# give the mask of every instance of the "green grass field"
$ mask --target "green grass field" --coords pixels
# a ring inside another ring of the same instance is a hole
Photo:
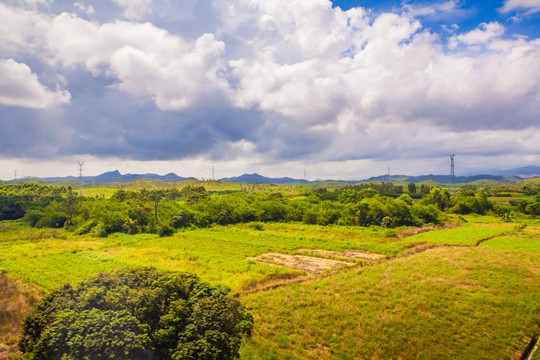
[[[300,249],[319,249],[337,251],[352,249],[391,256],[415,245],[414,241],[383,236],[386,230],[378,227],[366,228],[328,227],[299,224],[243,224],[235,226],[217,226],[210,228],[181,231],[170,237],[161,238],[156,235],[146,234],[134,235],[114,234],[105,239],[88,236],[69,236],[60,230],[53,232],[29,228],[27,235],[19,225],[13,224],[13,232],[0,232],[0,269],[19,278],[31,282],[44,291],[49,291],[65,282],[76,283],[94,275],[99,270],[103,271],[128,266],[150,266],[169,270],[193,272],[211,282],[224,284],[237,291],[255,282],[277,277],[286,273],[299,273],[297,271],[255,262],[247,258],[271,252],[294,254]],[[47,269],[43,272],[35,271],[40,268]],[[21,240],[15,240],[19,235]]]
[[[421,233],[410,237],[411,240],[419,241],[423,241],[436,244],[463,245],[471,246],[482,240],[498,235],[511,231],[515,225],[513,224],[495,224],[473,223],[460,227],[449,229],[444,229],[436,231]]]
[[[398,237],[396,230],[373,227],[320,226],[291,223],[242,224],[181,231],[168,238],[147,234],[133,235],[115,234],[105,238],[72,235],[64,230],[32,229],[21,223],[7,222],[0,224],[0,272],[47,293],[67,282],[75,284],[100,272],[129,267],[151,266],[162,269],[194,272],[204,280],[227,285],[252,312],[256,321],[254,336],[241,347],[243,359],[517,359],[532,336],[540,333],[540,237],[535,225],[522,229],[494,218],[467,217],[462,227],[429,231],[406,237]],[[307,277],[302,271],[257,262],[249,258],[266,253],[299,254],[302,248],[340,252],[354,250],[383,255],[384,259],[372,265],[359,261],[351,267]],[[253,286],[274,280],[281,286],[265,291]],[[420,252],[408,251],[416,247],[425,248],[432,244],[440,247]],[[476,242],[489,238],[477,247]]]
[[[243,358],[248,359],[266,358],[281,359],[294,358],[309,359],[512,359],[523,350],[531,336],[539,331],[540,256],[520,252],[503,252],[482,248],[437,248],[412,256],[383,263],[370,267],[345,271],[336,276],[247,296],[242,300],[254,314],[256,323],[255,336],[243,348]]]

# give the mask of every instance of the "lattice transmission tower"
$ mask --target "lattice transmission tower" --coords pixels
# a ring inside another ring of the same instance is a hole
[[[82,181],[83,169],[84,161],[80,162],[81,161],[77,161],[77,163],[79,166],[79,171],[80,187],[80,191],[79,193],[81,197],[82,195]]]

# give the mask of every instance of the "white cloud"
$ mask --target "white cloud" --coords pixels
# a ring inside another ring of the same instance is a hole
[[[492,22],[490,23],[481,23],[476,29],[464,34],[456,35],[449,39],[449,44],[450,48],[455,49],[459,44],[463,44],[468,46],[483,45],[487,44],[494,39],[501,37],[505,31],[504,27],[498,22]]]
[[[74,8],[84,13],[91,15],[95,13],[95,11],[92,5],[88,5],[87,7],[84,3],[75,2],[73,5]]]
[[[506,0],[503,6],[500,10],[503,14],[512,11],[522,9],[527,9],[529,13],[533,13],[540,12],[540,0]]]
[[[458,8],[459,4],[457,0],[451,0],[445,2],[430,4],[411,5],[407,4],[404,5],[403,8],[407,15],[412,17],[423,16],[428,16],[436,14],[442,12],[446,12],[454,10]]]
[[[58,89],[55,91],[51,91],[45,87],[40,83],[36,74],[32,73],[30,68],[25,64],[19,63],[11,59],[5,60],[0,60],[0,77],[2,80],[0,83],[0,104],[12,106],[40,109],[48,108],[59,105],[69,103],[71,97],[68,91]]]
[[[0,3],[0,53],[4,57],[13,57],[23,55],[32,54],[43,48],[45,41],[43,35],[47,33],[51,18],[48,16],[37,12],[33,10],[27,10],[15,7],[10,7]]]
[[[540,107],[540,39],[515,38],[503,39],[505,28],[497,22],[480,24],[474,31],[459,33],[459,27],[451,28],[454,34],[445,45],[439,36],[422,27],[418,15],[451,10],[456,2],[450,1],[438,6],[399,14],[385,13],[375,15],[360,8],[343,11],[325,0],[214,0],[211,9],[193,9],[189,17],[174,24],[183,30],[202,10],[216,19],[202,31],[186,35],[161,28],[154,24],[131,21],[96,22],[65,13],[55,16],[0,5],[0,19],[17,18],[6,26],[0,21],[1,48],[8,54],[29,54],[61,73],[84,69],[89,77],[107,76],[114,84],[106,88],[120,99],[126,94],[154,101],[159,109],[176,113],[155,112],[156,134],[175,121],[190,124],[180,130],[197,134],[201,128],[210,145],[201,144],[199,135],[182,147],[202,149],[198,153],[222,158],[243,157],[245,164],[251,153],[274,159],[322,158],[328,163],[362,158],[387,161],[403,156],[422,157],[458,152],[482,154],[493,157],[498,143],[508,152],[534,154],[533,144],[537,138],[511,149],[507,140],[518,141],[521,136],[536,129]],[[163,139],[145,132],[136,134],[145,140],[147,148],[159,148],[161,156],[176,157],[180,147],[169,153],[162,145]],[[63,94],[45,89],[27,67],[27,83],[50,94]],[[123,126],[121,118],[104,116],[102,121],[111,123],[112,134]],[[141,117],[132,119],[134,128],[146,120]],[[115,151],[126,154],[133,150],[127,146]],[[132,146],[137,142],[126,138],[125,142]]]
[[[211,34],[205,34],[193,42],[184,40],[182,37],[174,35],[149,23],[118,22],[105,24],[94,23],[69,14],[62,14],[54,19],[54,23],[48,37],[50,49],[54,52],[55,62],[64,66],[73,67],[81,64],[94,74],[104,73],[119,80],[116,88],[129,93],[139,95],[148,95],[153,98],[160,109],[167,110],[178,110],[190,107],[203,98],[220,91],[227,83],[218,76],[221,65],[219,60],[224,51],[224,44]]]
[[[139,20],[144,18],[147,14],[151,13],[152,9],[152,0],[111,0],[115,3],[124,9],[124,17],[128,19]]]

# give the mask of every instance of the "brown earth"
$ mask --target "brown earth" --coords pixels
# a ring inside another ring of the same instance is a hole
[[[354,250],[348,250],[344,252],[339,252],[331,251],[316,249],[299,249],[298,252],[303,253],[324,256],[330,257],[350,259],[359,260],[373,260],[377,259],[384,258],[384,255],[380,254],[367,253],[365,252]]]
[[[266,253],[250,259],[258,262],[304,271],[309,274],[317,274],[330,269],[334,269],[339,267],[355,265],[354,263],[309,256],[280,254],[276,253]]]

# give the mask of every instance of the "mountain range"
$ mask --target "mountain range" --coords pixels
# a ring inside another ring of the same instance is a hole
[[[186,180],[196,180],[196,178],[190,177],[181,177],[173,173],[169,173],[165,175],[160,175],[151,173],[143,174],[122,174],[117,170],[113,171],[107,172],[96,176],[84,176],[80,178],[75,176],[57,177],[33,178],[34,179],[51,182],[62,181],[81,181],[84,183],[125,183],[140,180],[146,180],[170,182],[176,182]]]
[[[450,175],[432,175],[434,174],[416,176],[400,175],[385,175],[373,177],[361,180],[320,180],[311,181],[304,179],[296,179],[288,177],[273,178],[254,173],[252,174],[244,174],[240,176],[219,179],[223,181],[250,184],[266,183],[275,184],[304,183],[304,184],[324,181],[344,183],[345,184],[354,184],[364,182],[384,181],[385,182],[407,182],[418,183],[426,181],[433,181],[438,183],[447,184],[453,183]],[[117,170],[94,176],[84,176],[81,178],[75,176],[59,177],[33,178],[23,178],[26,179],[33,179],[50,182],[65,181],[77,181],[81,180],[85,183],[125,183],[140,180],[148,180],[170,182],[176,182],[186,180],[198,180],[193,177],[182,177],[172,173],[161,175],[149,173],[145,174],[122,174]],[[476,175],[464,176],[455,176],[455,182],[459,184],[464,183],[469,183],[481,180],[489,180],[508,183],[517,182],[525,178],[529,178],[540,177],[540,167],[536,166],[529,166],[520,168],[505,170],[493,170],[489,173]]]

